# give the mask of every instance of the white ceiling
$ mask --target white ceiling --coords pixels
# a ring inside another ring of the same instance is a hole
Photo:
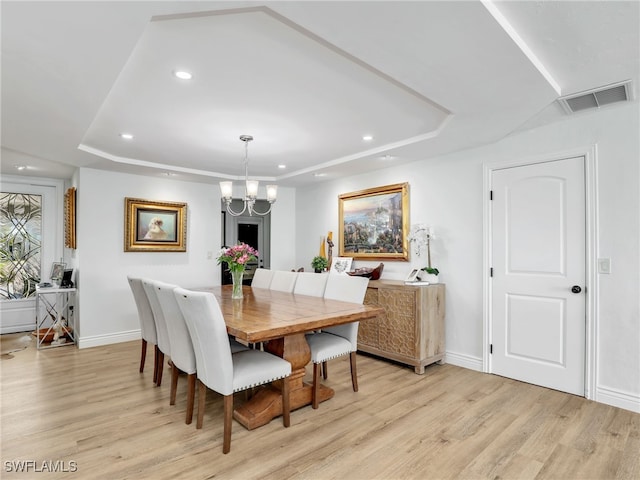
[[[640,2],[551,1],[483,2],[478,1],[236,2],[185,1],[135,2],[2,2],[2,173],[69,178],[75,167],[83,166],[151,175],[175,174],[176,178],[214,182],[243,175],[244,146],[238,136],[251,134],[249,175],[290,187],[427,158],[499,140],[512,132],[564,119],[567,115],[555,101],[558,97],[630,79],[635,90],[640,76]],[[178,68],[193,72],[193,80],[178,80],[171,73]],[[119,133],[133,133],[134,140],[123,141]],[[17,172],[14,165],[27,165],[28,169]]]

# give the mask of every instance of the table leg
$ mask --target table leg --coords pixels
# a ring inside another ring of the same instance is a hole
[[[265,350],[281,357],[290,362],[292,366],[292,373],[289,378],[290,386],[290,399],[291,411],[312,404],[312,386],[303,381],[305,374],[305,366],[310,362],[311,356],[310,350],[304,334],[294,334],[265,343]],[[234,410],[234,418],[240,423],[250,430],[269,423],[272,419],[282,414],[282,402],[281,391],[282,379],[258,390],[254,396],[247,402]],[[334,397],[333,389],[320,384],[319,399],[320,403]]]

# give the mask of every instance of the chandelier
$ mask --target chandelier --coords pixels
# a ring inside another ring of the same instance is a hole
[[[255,180],[249,180],[248,173],[248,143],[254,139],[251,135],[241,135],[239,139],[245,143],[245,156],[244,160],[245,178],[245,196],[243,200],[244,204],[243,209],[239,212],[233,211],[231,207],[233,190],[233,181],[221,181],[220,184],[221,195],[226,207],[227,212],[233,216],[239,216],[246,212],[251,216],[255,214],[258,215],[266,215],[270,213],[273,203],[275,203],[277,194],[277,185],[266,185],[267,195],[267,200],[270,204],[267,212],[260,212],[253,209],[256,202],[258,191],[259,181]]]

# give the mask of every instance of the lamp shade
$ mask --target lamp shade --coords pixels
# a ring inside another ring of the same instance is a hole
[[[223,181],[219,182],[221,192],[221,196],[225,199],[231,199],[232,197],[233,189],[233,185],[232,181]]]
[[[269,203],[273,203],[276,201],[277,195],[277,185],[268,185],[266,186],[267,194],[267,200]]]
[[[247,197],[256,199],[258,192],[259,181],[253,180],[246,180],[246,193]]]

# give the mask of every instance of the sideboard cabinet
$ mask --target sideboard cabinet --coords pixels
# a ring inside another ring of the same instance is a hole
[[[415,373],[424,374],[425,366],[442,360],[445,352],[445,284],[436,284],[420,286],[406,285],[403,281],[385,280],[370,281],[363,303],[383,307],[385,312],[376,318],[360,322],[358,337],[358,350],[400,362],[414,367]]]

